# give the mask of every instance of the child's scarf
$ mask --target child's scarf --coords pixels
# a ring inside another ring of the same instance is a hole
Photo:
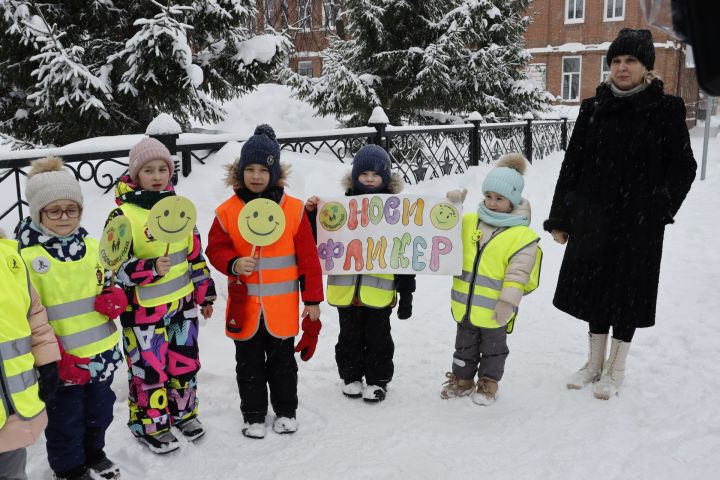
[[[529,226],[529,220],[528,216],[511,213],[494,212],[488,209],[483,202],[480,202],[477,213],[481,221],[489,225],[499,227]]]

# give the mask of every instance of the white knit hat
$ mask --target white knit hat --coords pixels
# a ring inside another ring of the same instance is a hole
[[[65,168],[63,160],[57,157],[50,156],[31,162],[32,167],[28,175],[28,179],[25,189],[25,195],[28,202],[32,221],[37,226],[41,226],[40,211],[49,204],[58,200],[71,200],[75,202],[82,208],[83,204],[83,197],[79,182],[71,172]]]
[[[167,165],[171,176],[173,175],[174,167],[172,156],[167,148],[163,143],[156,139],[151,137],[146,137],[132,147],[129,153],[129,158],[128,173],[133,181],[137,181],[137,175],[146,163],[155,160],[163,160]]]

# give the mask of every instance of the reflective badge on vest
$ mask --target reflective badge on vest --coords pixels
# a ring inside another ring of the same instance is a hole
[[[7,257],[7,262],[8,268],[13,272],[11,273],[16,274],[20,272],[21,268],[20,260],[19,256],[15,255],[12,255]]]
[[[97,286],[103,286],[104,280],[104,272],[103,268],[99,265],[96,265],[96,276]]]
[[[36,273],[41,274],[47,273],[50,269],[51,264],[49,258],[42,256],[38,256],[32,260],[32,268]]]

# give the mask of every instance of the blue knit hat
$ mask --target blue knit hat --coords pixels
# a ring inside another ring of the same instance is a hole
[[[494,169],[490,171],[483,182],[482,187],[483,194],[487,192],[494,192],[499,194],[508,199],[514,207],[518,206],[522,200],[522,193],[524,186],[523,174],[526,166],[526,161],[523,155],[519,153],[512,153],[500,157]]]
[[[249,164],[259,164],[264,166],[269,170],[270,176],[269,187],[275,186],[280,176],[280,147],[276,139],[274,130],[268,124],[261,124],[256,127],[254,134],[243,145],[239,159],[240,175]]]
[[[388,185],[391,173],[391,162],[390,157],[386,151],[380,146],[372,144],[368,144],[361,148],[354,156],[351,175],[354,188],[360,192],[368,189],[358,183],[358,178],[364,171],[372,171],[379,175],[382,179],[382,185],[376,190],[382,190]]]

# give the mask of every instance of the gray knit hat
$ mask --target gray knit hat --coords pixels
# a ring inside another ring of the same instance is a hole
[[[29,205],[32,222],[37,226],[41,226],[40,211],[47,205],[58,200],[71,200],[75,202],[82,208],[83,204],[83,197],[79,182],[71,172],[65,168],[63,160],[57,157],[50,156],[31,162],[32,167],[28,175],[28,179],[25,190],[25,195]]]
[[[133,181],[137,181],[137,175],[146,163],[155,160],[163,160],[167,165],[171,176],[173,175],[174,167],[172,156],[167,148],[163,143],[156,139],[151,137],[146,137],[132,147],[129,153],[129,158],[128,173]]]
[[[482,184],[482,190],[483,194],[490,191],[497,193],[508,199],[515,208],[522,202],[522,193],[524,186],[523,174],[526,166],[526,161],[523,155],[519,153],[510,153],[499,158],[494,169],[489,172]]]

